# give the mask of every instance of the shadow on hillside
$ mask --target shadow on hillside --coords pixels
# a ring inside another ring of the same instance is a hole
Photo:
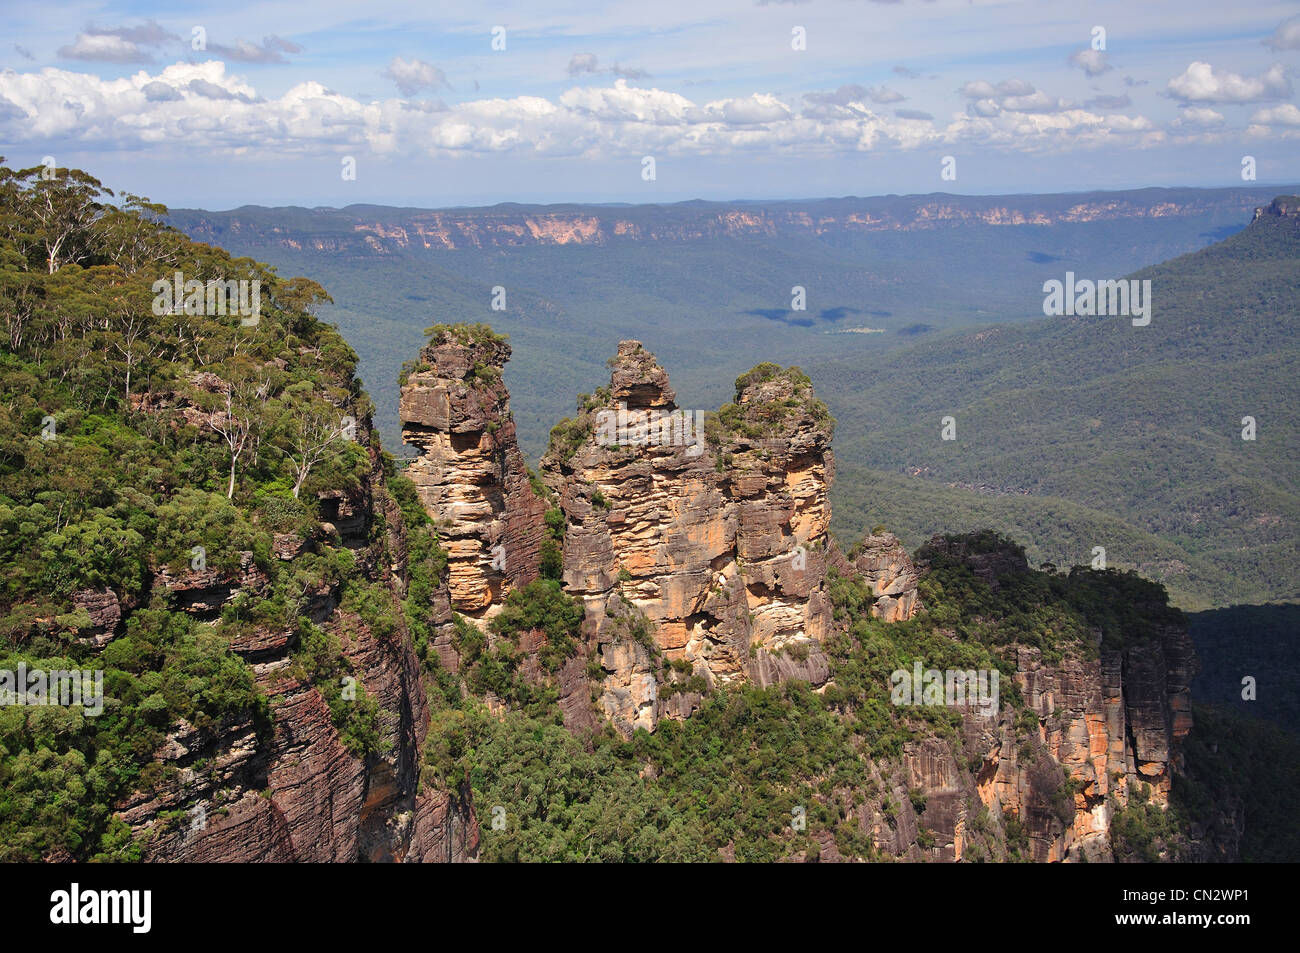
[[[815,316],[802,312],[797,312],[790,309],[769,308],[765,309],[748,309],[744,313],[791,326],[802,327],[812,327],[817,320],[832,323],[839,322],[852,315],[863,315],[875,317],[889,317],[893,312],[874,310],[867,310],[846,306],[837,306],[820,310]]]
[[[1200,663],[1200,670],[1192,684],[1193,698],[1198,702],[1220,706],[1235,713],[1271,722],[1289,731],[1300,733],[1300,604],[1265,604],[1261,605],[1240,605],[1188,614],[1189,628]],[[1243,700],[1243,679],[1248,676],[1255,678],[1255,701]]]

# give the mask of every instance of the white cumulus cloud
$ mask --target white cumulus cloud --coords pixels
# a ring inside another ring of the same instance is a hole
[[[61,47],[57,52],[61,58],[93,61],[127,63],[152,63],[152,56],[140,49],[135,42],[115,35],[101,34],[79,33],[72,44]]]
[[[1235,103],[1249,103],[1289,98],[1294,92],[1282,64],[1275,64],[1260,77],[1246,77],[1226,71],[1215,70],[1209,63],[1195,61],[1189,65],[1183,73],[1168,82],[1167,91],[1173,98],[1186,102]]]
[[[1272,49],[1280,51],[1287,50],[1300,50],[1300,14],[1282,21],[1271,36],[1263,41],[1265,45]]]
[[[1181,125],[1193,125],[1204,126],[1217,125],[1225,122],[1225,117],[1214,109],[1207,107],[1187,107],[1182,110],[1179,117],[1175,122]]]
[[[1266,109],[1259,110],[1252,115],[1250,122],[1265,125],[1300,126],[1300,108],[1289,103]]]

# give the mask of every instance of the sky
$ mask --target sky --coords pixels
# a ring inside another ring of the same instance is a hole
[[[522,202],[657,202],[929,193],[985,194],[1300,182],[1300,0],[1137,2],[1033,0],[664,0],[580,4],[566,0],[457,4],[346,0],[196,3],[0,2],[0,153],[13,168],[45,164],[86,169],[112,187],[177,207],[223,209],[248,204],[340,207],[360,203],[431,207]]]

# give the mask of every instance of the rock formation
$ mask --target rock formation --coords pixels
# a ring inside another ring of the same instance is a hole
[[[818,645],[830,626],[830,606],[825,589],[829,512],[827,494],[833,474],[829,418],[803,375],[768,365],[738,382],[736,398],[706,430],[704,413],[678,408],[666,373],[638,341],[623,341],[613,362],[610,384],[587,399],[577,419],[560,425],[541,467],[565,517],[564,584],[586,606],[588,627],[604,673],[599,706],[620,730],[652,729],[659,717],[684,715],[693,703],[690,690],[660,698],[657,656],[671,666],[666,683],[712,687],[748,680],[765,685],[790,676],[822,684],[828,671]]]
[[[893,533],[883,532],[878,535],[873,533],[865,537],[855,551],[852,567],[870,584],[877,599],[872,609],[873,616],[889,622],[903,621],[912,617],[919,608],[917,589],[918,575],[904,546]]]
[[[533,493],[518,444],[501,371],[510,355],[510,345],[485,329],[476,332],[447,328],[420,352],[420,364],[402,387],[400,407],[404,441],[418,449],[421,455],[406,471],[435,522],[449,557],[451,605],[457,612],[480,619],[512,588],[521,588],[538,575],[538,550],[544,534],[544,502]]]
[[[829,572],[860,577],[870,589],[869,615],[887,623],[904,622],[922,609],[917,587],[923,573],[893,534],[873,531],[845,557],[829,535],[833,423],[800,370],[764,364],[737,379],[735,400],[711,416],[679,407],[665,371],[639,341],[620,342],[608,385],[580,398],[577,417],[557,424],[541,467],[542,487],[532,487],[516,446],[500,370],[510,350],[501,339],[462,330],[438,334],[402,390],[403,433],[423,454],[408,470],[451,553],[450,607],[481,623],[491,617],[506,593],[535,579],[548,522],[562,532],[562,583],[585,611],[576,653],[551,677],[535,664],[542,633],[524,633],[518,642],[525,675],[556,686],[566,726],[583,731],[604,719],[625,736],[669,718],[687,718],[712,689],[749,682],[765,686],[792,679],[827,687],[831,669],[822,644],[846,627],[832,617]],[[872,795],[852,815],[880,852],[909,859],[1000,859],[1010,848],[1039,861],[1107,857],[1111,809],[1127,802],[1130,784],[1144,785],[1153,803],[1166,805],[1190,718],[1191,648],[1184,629],[1171,623],[1118,649],[1101,644],[1049,657],[1033,646],[1014,646],[1014,680],[1035,726],[1020,725],[1013,710],[962,709],[959,746],[919,727],[897,761],[866,761]],[[1022,550],[973,537],[933,540],[931,549],[961,563],[993,591],[1030,571]],[[505,568],[492,565],[493,548],[507,541]],[[438,651],[456,671],[456,650],[444,641]],[[822,845],[821,860],[836,860],[834,843]]]

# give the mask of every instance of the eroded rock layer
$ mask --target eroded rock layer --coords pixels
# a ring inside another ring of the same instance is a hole
[[[420,353],[421,362],[402,387],[400,407],[404,441],[418,449],[421,455],[405,472],[415,485],[449,555],[449,585],[452,608],[471,617],[482,618],[512,588],[521,588],[538,575],[538,552],[544,532],[544,502],[533,493],[517,440],[501,371],[510,355],[510,344],[488,332],[475,336],[448,328]]]
[[[198,726],[183,721],[173,726],[154,758],[159,770],[118,806],[117,813],[144,846],[144,859],[154,861],[215,862],[466,861],[477,858],[479,834],[468,785],[451,792],[421,781],[421,755],[430,720],[424,677],[404,624],[382,631],[341,607],[338,579],[306,589],[301,612],[337,640],[355,682],[378,709],[376,749],[365,755],[344,743],[326,695],[293,658],[291,631],[254,625],[229,647],[252,668],[257,685],[270,702],[267,718]],[[311,540],[285,533],[277,536],[274,557],[291,564],[326,538],[351,550],[356,573],[396,599],[405,587],[406,538],[401,511],[383,487],[384,471],[376,448],[371,447],[371,470],[363,485],[349,492],[322,492],[322,511],[330,515]],[[175,608],[207,621],[242,591],[259,591],[269,581],[246,552],[235,574],[195,568],[179,574],[160,568],[155,581]],[[444,589],[442,615],[431,606],[435,623],[451,620]],[[368,444],[369,420],[365,420],[361,436]]]
[[[694,702],[690,685],[706,688],[747,680],[766,685],[788,677],[824,684],[829,669],[818,645],[832,623],[825,574],[830,544],[828,491],[834,470],[830,418],[801,372],[765,365],[738,381],[736,398],[706,428],[704,413],[678,408],[665,371],[638,341],[623,341],[613,362],[610,384],[586,401],[577,419],[560,426],[541,468],[565,518],[563,557],[565,589],[585,602],[588,623],[604,674],[599,706],[620,730],[652,729],[659,717],[687,715]],[[656,658],[661,656],[674,674],[666,680],[675,689],[662,698]]]

